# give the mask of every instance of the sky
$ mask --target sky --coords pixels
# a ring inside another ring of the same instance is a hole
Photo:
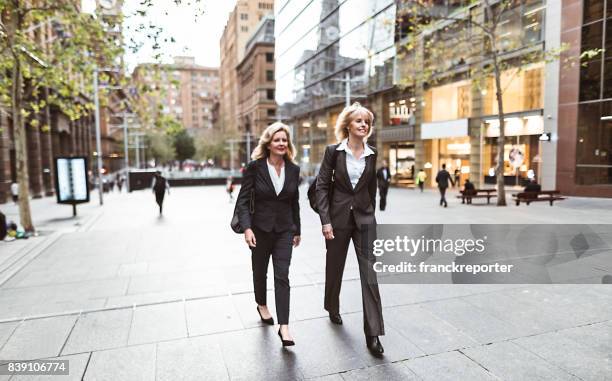
[[[146,18],[129,16],[134,13],[140,1],[134,0],[126,0],[123,9],[126,16],[124,24],[124,39],[127,43],[131,37],[148,43],[135,54],[130,51],[126,52],[126,62],[130,71],[139,63],[154,62],[154,52],[149,41],[141,32],[135,32],[133,27],[144,21],[147,25],[151,20],[155,25],[163,27],[165,36],[174,38],[177,42],[164,44],[161,50],[164,54],[163,62],[172,62],[172,56],[194,56],[197,64],[205,66],[218,67],[220,63],[220,53],[219,42],[229,15],[236,4],[236,0],[201,0],[200,5],[175,5],[173,0],[153,0],[154,7],[150,8]],[[204,14],[195,17],[197,8],[204,9]]]

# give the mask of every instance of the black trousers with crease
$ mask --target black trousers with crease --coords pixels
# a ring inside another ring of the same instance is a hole
[[[352,240],[355,249],[358,262],[360,276],[364,325],[364,332],[366,336],[379,336],[384,335],[384,323],[382,313],[382,307],[378,284],[376,278],[376,274],[373,269],[374,258],[371,250],[363,250],[362,231],[356,224],[352,212],[349,225],[345,227],[333,227],[334,239],[326,241],[326,259],[325,290],[324,308],[331,313],[339,313],[339,299],[344,269],[350,241]]]
[[[270,256],[272,257],[274,277],[274,287],[276,308],[278,323],[282,325],[288,324],[289,319],[290,297],[289,269],[292,255],[293,231],[279,232],[265,232],[253,226],[253,230],[256,240],[256,248],[251,248],[252,254],[252,267],[255,296],[255,300],[258,305],[267,305],[267,273]]]

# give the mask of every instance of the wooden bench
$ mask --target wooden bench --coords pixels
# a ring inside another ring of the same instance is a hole
[[[532,202],[544,201],[548,201],[552,207],[554,201],[563,200],[567,198],[560,195],[560,191],[556,190],[550,190],[546,191],[539,191],[523,192],[516,194],[512,194],[518,207],[522,201],[528,205]]]
[[[476,198],[487,198],[487,204],[490,204],[490,199],[493,197],[498,197],[495,193],[497,189],[476,189],[467,191],[463,190],[459,192],[462,193],[456,197],[462,199],[462,204],[466,203],[471,204],[471,199]]]

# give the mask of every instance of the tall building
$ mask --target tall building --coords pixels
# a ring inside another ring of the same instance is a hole
[[[314,172],[316,163],[320,162],[325,145],[334,141],[333,127],[348,98],[350,102],[359,101],[374,111],[377,129],[384,123],[383,116],[386,112],[383,100],[387,91],[393,87],[396,50],[394,38],[396,11],[396,0],[358,0],[318,0],[305,2],[290,1],[277,1],[275,12],[276,58],[276,100],[279,106],[277,115],[292,126],[298,147],[298,156],[306,172]],[[368,143],[375,144],[383,137],[374,135]]]
[[[274,18],[270,15],[265,16],[246,45],[244,59],[236,66],[239,92],[238,116],[239,130],[249,132],[253,140],[260,135],[263,130],[275,120],[276,109],[275,96],[274,53]]]
[[[213,111],[214,105],[219,96],[219,69],[197,65],[193,57],[175,57],[174,63],[162,65],[152,64],[141,64],[136,67],[133,74],[133,78],[136,83],[143,84],[158,91],[151,93],[150,97],[160,97],[152,100],[151,105],[155,110],[151,111],[155,113],[159,104],[163,114],[173,115],[189,132],[194,134],[203,129],[213,128]]]
[[[556,185],[564,194],[587,196],[612,197],[612,0],[575,0],[559,2],[558,9],[561,28],[561,42],[571,44],[571,48],[565,52],[563,58],[575,56],[586,50],[603,49],[602,53],[597,55],[583,65],[564,65],[560,67],[560,73],[558,115],[558,152]]]
[[[239,102],[238,81],[236,68],[245,56],[245,48],[249,39],[265,15],[273,13],[274,0],[238,0],[234,9],[230,14],[220,41],[221,62],[220,71],[221,92],[220,109],[220,125],[224,131],[237,134],[242,134],[246,131],[238,131],[239,121],[238,106]]]

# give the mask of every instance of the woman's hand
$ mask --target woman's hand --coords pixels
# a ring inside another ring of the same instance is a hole
[[[246,229],[244,233],[245,238],[245,242],[247,243],[249,247],[256,247],[256,239],[253,230],[249,228],[250,229]]]
[[[326,240],[329,240],[334,239],[332,224],[326,224],[322,226],[322,232]]]
[[[294,236],[293,239],[293,247],[298,247],[301,241],[301,236]]]

